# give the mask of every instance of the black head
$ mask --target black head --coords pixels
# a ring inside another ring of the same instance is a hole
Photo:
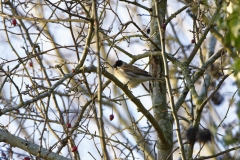
[[[114,64],[113,66],[114,68],[121,67],[123,65],[123,61],[119,60],[117,60]]]

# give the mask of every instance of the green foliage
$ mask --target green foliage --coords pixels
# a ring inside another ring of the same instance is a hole
[[[224,141],[226,145],[229,145],[235,143],[234,139],[233,141],[233,136],[230,134],[226,134],[223,138]]]
[[[227,29],[227,33],[226,38],[225,40],[226,44],[230,44],[232,46],[239,52],[240,50],[240,32],[240,16],[239,18],[240,12],[240,6],[239,2],[233,2],[232,8],[231,6],[230,8],[232,9],[232,13],[230,13],[227,17],[226,21]]]
[[[232,135],[232,133],[230,133],[226,134],[223,138],[224,143],[227,145],[231,145],[235,144],[238,140],[238,137],[239,133],[238,132],[234,135],[236,136]]]
[[[235,69],[236,71],[240,71],[240,59],[237,59],[234,64]]]

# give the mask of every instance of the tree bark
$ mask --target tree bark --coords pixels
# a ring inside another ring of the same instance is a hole
[[[172,120],[171,115],[168,114],[168,110],[166,94],[166,85],[167,84],[156,81],[154,82],[150,82],[150,90],[152,94],[152,101],[153,111],[154,116],[160,127],[160,128],[164,134],[165,140],[166,138],[165,142],[161,141],[158,137],[158,143],[157,147],[158,149],[157,153],[158,155],[157,159],[160,160],[167,159],[170,154],[172,151],[172,137],[173,133],[172,124]],[[152,52],[161,48],[161,43],[160,36],[158,28],[158,25],[155,8],[154,1],[152,1],[152,16],[150,28],[150,36],[152,40],[157,46],[153,44],[151,44],[150,48]],[[152,76],[163,77],[163,79],[165,74],[164,72],[164,68],[162,56],[151,56],[150,59],[150,73]],[[160,19],[164,20],[166,9],[167,0],[163,0],[158,3],[158,6]],[[171,157],[170,156],[169,160],[173,158]]]

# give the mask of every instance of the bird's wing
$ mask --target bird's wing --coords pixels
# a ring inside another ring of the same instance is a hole
[[[146,71],[132,65],[124,64],[126,65],[121,66],[121,68],[124,72],[133,76],[141,75],[150,77],[152,76],[147,73],[149,72],[146,72]]]

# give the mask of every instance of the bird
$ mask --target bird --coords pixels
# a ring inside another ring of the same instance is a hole
[[[148,81],[160,81],[165,83],[163,79],[161,78],[153,77],[147,72],[146,71],[139,68],[135,66],[128,64],[125,62],[121,60],[117,60],[114,64],[113,66],[114,70],[114,76],[120,81],[124,84],[128,84],[126,85],[131,89],[136,87],[141,83]]]

